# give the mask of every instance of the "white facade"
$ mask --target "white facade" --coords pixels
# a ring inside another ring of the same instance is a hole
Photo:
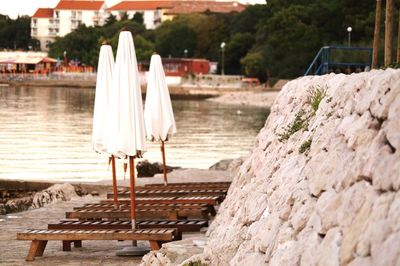
[[[106,18],[106,13],[104,9],[100,10],[60,10],[56,9],[54,13],[58,12],[60,21],[59,28],[59,33],[57,36],[63,37],[64,36],[76,29],[79,25],[84,24],[89,27],[92,26],[99,26],[103,25]]]
[[[40,44],[40,49],[44,51],[48,51],[48,46],[54,39],[54,37],[49,34],[50,24],[50,18],[32,18],[31,23],[31,34],[32,38],[39,40]]]

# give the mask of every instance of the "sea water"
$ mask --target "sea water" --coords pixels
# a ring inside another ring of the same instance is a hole
[[[83,181],[88,182],[109,179],[111,175],[109,170],[107,156],[95,153],[91,147],[92,121],[95,89],[63,88],[26,88],[0,87],[0,179],[27,180],[76,181]],[[222,159],[235,158],[242,156],[246,156],[254,145],[256,135],[263,126],[269,112],[267,109],[219,104],[202,100],[172,100],[178,133],[173,136],[165,145],[167,165],[200,168],[207,168]],[[144,154],[144,158],[152,162],[161,162],[160,143],[154,143],[148,142],[148,151]],[[119,173],[118,178],[124,178]]]

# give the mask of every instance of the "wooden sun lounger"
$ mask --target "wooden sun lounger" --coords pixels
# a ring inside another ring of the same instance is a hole
[[[153,208],[145,209],[137,209],[135,213],[137,219],[163,219],[174,220],[190,218],[196,218],[209,219],[209,215],[210,211],[207,207],[200,208],[196,208],[174,209],[157,209]],[[124,219],[130,219],[130,209],[123,209],[117,210],[112,207],[108,209],[94,210],[90,209],[73,211],[74,212],[66,212],[66,218],[71,219],[105,219],[109,220]]]
[[[210,215],[215,216],[216,212],[214,206],[208,204],[200,203],[202,204],[196,203],[179,203],[175,204],[151,203],[136,203],[136,210],[146,209],[173,210],[196,209],[202,209],[207,208]],[[73,209],[74,211],[85,210],[107,210],[114,209],[114,204],[106,203],[92,203],[90,204],[86,204],[80,207],[74,207]],[[125,204],[119,204],[119,210],[130,210],[130,202]]]
[[[48,224],[48,229],[64,230],[66,229],[89,230],[108,230],[131,229],[131,221],[83,221],[67,219],[54,224]],[[201,228],[208,226],[208,220],[144,220],[140,221],[136,221],[136,229],[172,228],[176,228],[180,232],[189,232],[200,231]]]
[[[225,196],[182,196],[180,197],[156,197],[140,198],[136,198],[136,203],[150,203],[148,204],[155,203],[169,204],[188,203],[203,203],[215,206],[222,202]],[[130,204],[130,200],[126,199],[120,199],[117,203],[124,204]],[[113,200],[101,200],[100,203],[113,203]]]
[[[48,241],[51,240],[61,240],[63,243],[63,251],[71,251],[71,243],[74,242],[79,248],[82,240],[148,240],[150,243],[151,250],[156,250],[160,249],[162,243],[171,241],[181,239],[177,230],[175,229],[138,229],[133,231],[131,230],[33,230],[31,229],[17,234],[17,240],[32,240],[26,260],[27,261],[33,261],[38,256],[42,256]]]
[[[143,197],[141,198],[150,197],[166,197],[187,196],[222,196],[226,195],[227,191],[226,189],[175,189],[171,190],[155,189],[147,189],[149,190],[136,191],[135,193],[138,198]],[[121,191],[117,193],[119,198],[130,198],[130,191]],[[113,198],[113,193],[108,191],[107,196],[108,200]]]

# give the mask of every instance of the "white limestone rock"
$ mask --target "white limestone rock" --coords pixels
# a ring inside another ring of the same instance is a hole
[[[306,76],[292,81],[286,84],[271,109],[271,114],[259,134],[251,154],[246,158],[236,174],[229,192],[208,232],[210,238],[201,258],[213,265],[332,265],[400,265],[400,247],[400,70],[387,69],[349,75]],[[283,141],[279,141],[279,135],[285,132],[300,110],[304,110],[307,123],[306,130],[299,130]],[[326,89],[326,95],[315,114],[310,107],[309,89],[317,87]],[[299,149],[307,140],[313,140],[305,152],[301,153]]]
[[[45,205],[55,202],[66,201],[71,200],[72,197],[76,197],[77,195],[75,191],[75,189],[73,185],[65,183],[66,184],[56,184],[50,187],[35,194],[33,198],[32,207],[35,208],[39,208],[44,206]]]

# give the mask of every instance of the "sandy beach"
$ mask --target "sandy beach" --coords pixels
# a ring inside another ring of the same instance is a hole
[[[208,101],[217,102],[223,104],[237,105],[250,106],[258,107],[267,108],[271,107],[275,99],[279,93],[279,91],[257,92],[247,91],[249,92],[241,92],[231,93],[225,94],[219,97],[206,99]]]

